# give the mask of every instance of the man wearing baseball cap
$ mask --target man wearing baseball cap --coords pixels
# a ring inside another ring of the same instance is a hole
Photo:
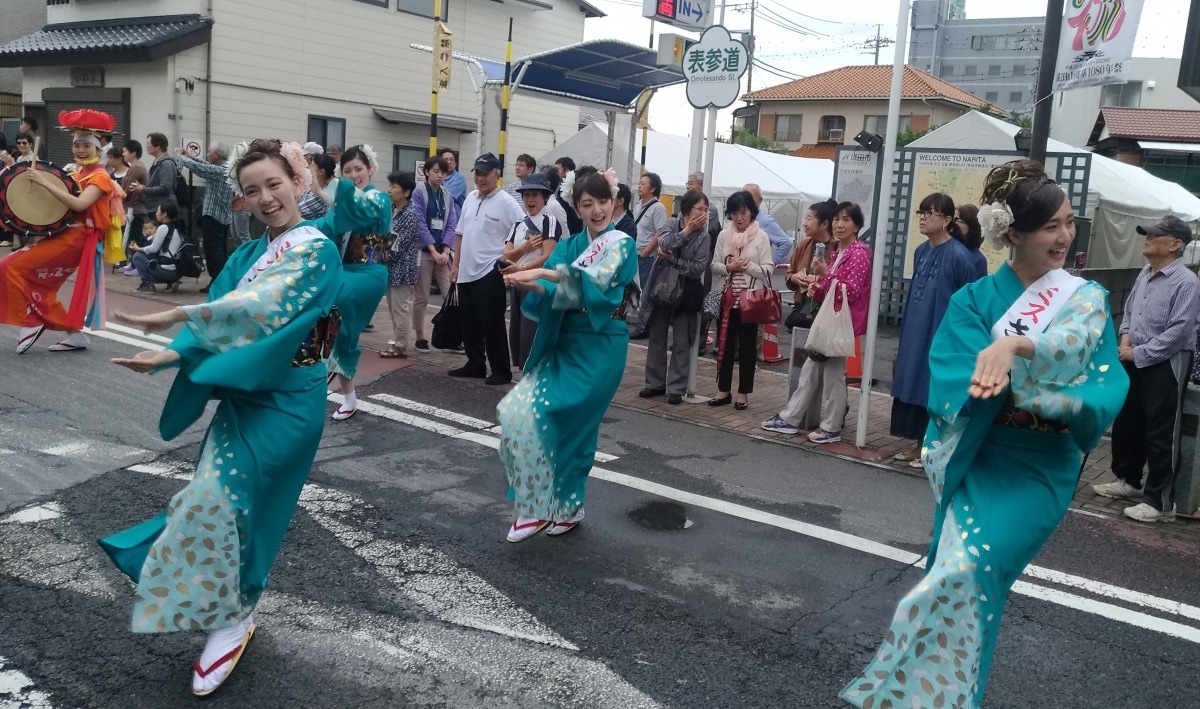
[[[457,245],[451,268],[450,280],[457,284],[461,329],[468,362],[464,366],[450,371],[448,375],[456,377],[484,378],[488,385],[501,385],[511,382],[512,374],[504,318],[506,306],[505,288],[499,265],[507,236],[514,225],[525,217],[525,213],[510,194],[499,188],[500,160],[491,153],[486,153],[475,160],[473,169],[475,189],[466,196],[456,227]],[[491,374],[486,373],[489,361],[491,365]]]
[[[315,156],[324,154],[324,148],[319,144],[311,141],[303,144],[301,151],[307,162],[311,165],[312,161]]]
[[[1179,413],[1196,342],[1198,318],[1200,314],[1200,279],[1183,264],[1183,252],[1193,236],[1189,225],[1169,214],[1154,224],[1137,226],[1136,231],[1145,237],[1143,254],[1149,264],[1141,270],[1127,299],[1119,332],[1118,354],[1131,379],[1128,396],[1112,428],[1112,469],[1117,481],[1092,487],[1100,496],[1141,501],[1123,511],[1126,516],[1141,522],[1174,521],[1174,486],[1179,464]],[[1143,470],[1148,469],[1143,487]]]

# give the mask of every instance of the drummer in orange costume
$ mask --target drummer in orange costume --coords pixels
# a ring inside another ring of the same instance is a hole
[[[112,133],[116,122],[110,114],[84,109],[59,113],[59,127],[73,134],[72,154],[78,169],[72,176],[80,187],[80,194],[73,194],[62,181],[42,170],[29,171],[34,183],[45,189],[47,195],[78,214],[76,219],[64,230],[0,259],[0,322],[21,326],[16,353],[25,353],[46,329],[68,332],[67,337],[48,349],[58,352],[85,350],[89,343],[82,329],[85,325],[94,328],[103,327],[101,248],[105,229],[111,224],[109,205],[114,184],[100,161],[101,149],[100,135]],[[58,300],[58,290],[71,274],[77,275],[68,308]]]

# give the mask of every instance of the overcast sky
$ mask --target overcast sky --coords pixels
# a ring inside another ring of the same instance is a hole
[[[876,23],[882,24],[882,37],[895,38],[898,7],[895,0],[854,0],[854,15],[838,16],[831,6],[851,4],[789,0],[759,0],[755,23],[758,58],[772,68],[754,70],[753,86],[755,90],[847,65],[874,63],[874,55],[863,44],[876,37]],[[1180,57],[1187,16],[1189,0],[1146,0],[1139,27],[1135,55],[1149,57]],[[616,38],[647,44],[652,22],[641,17],[642,0],[589,0],[607,13],[608,17],[588,20],[584,26],[586,39]],[[684,135],[689,134],[693,117],[681,85],[658,91],[651,105],[651,125],[659,131]],[[968,18],[1044,16],[1045,0],[1010,0],[1002,3],[967,0],[966,11]],[[724,25],[734,32],[750,29],[749,1],[728,3]],[[723,136],[729,132],[732,109],[746,104],[739,101],[719,115],[718,130]],[[892,64],[895,47],[887,46],[880,51],[880,64]],[[686,33],[662,25],[655,25],[655,35],[665,32]]]

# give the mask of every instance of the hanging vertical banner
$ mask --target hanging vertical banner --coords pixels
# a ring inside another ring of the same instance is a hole
[[[451,79],[451,67],[453,47],[452,33],[446,24],[438,21],[435,25],[434,45],[433,82],[433,89],[440,92],[449,88]]]
[[[1126,82],[1144,0],[1068,0],[1063,21],[1053,85],[1053,91]]]

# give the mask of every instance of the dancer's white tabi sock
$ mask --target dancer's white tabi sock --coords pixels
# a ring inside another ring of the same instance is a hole
[[[357,403],[356,392],[352,391],[349,393],[344,395],[344,401],[341,408],[344,410],[351,410],[357,408]]]
[[[201,668],[212,671],[204,677],[197,672],[193,673],[193,692],[206,692],[211,691],[221,684],[229,675],[235,663],[228,660],[215,669],[211,666],[238,649],[246,639],[246,635],[254,623],[252,614],[236,625],[211,631],[208,637],[207,643],[198,663]]]

